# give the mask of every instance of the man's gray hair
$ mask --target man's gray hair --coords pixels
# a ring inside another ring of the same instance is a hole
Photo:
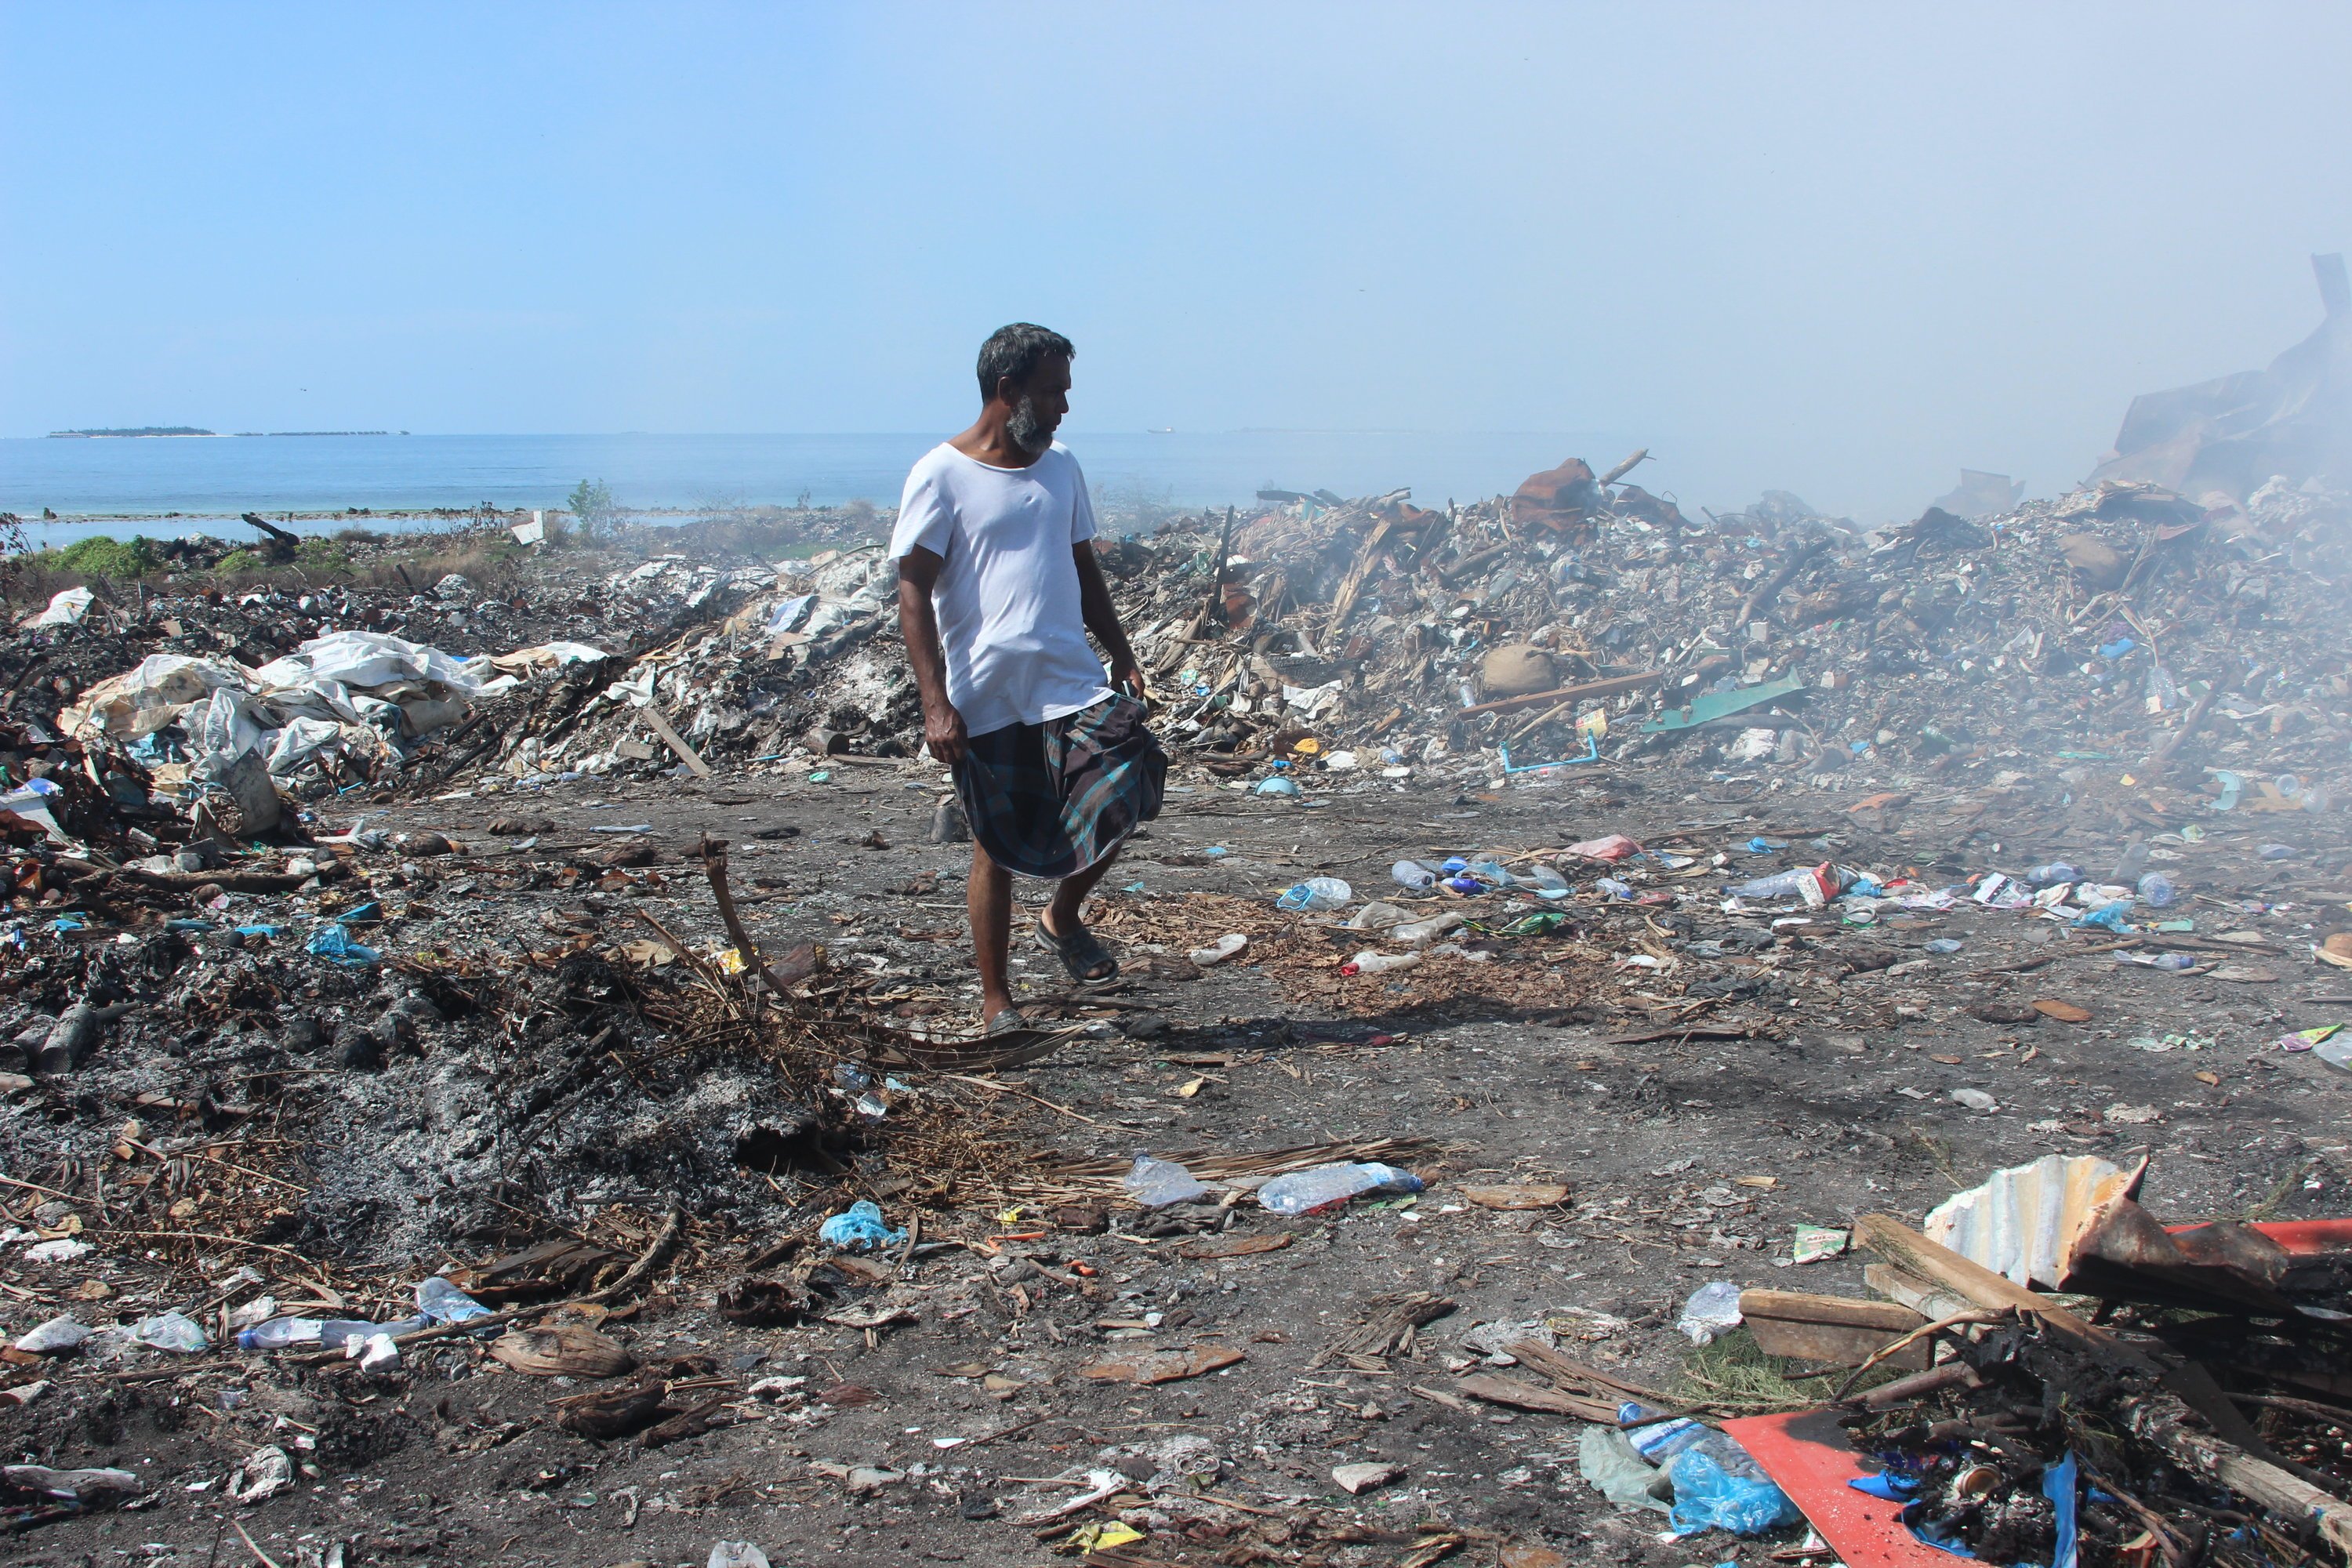
[[[1001,379],[1009,376],[1024,384],[1041,362],[1049,357],[1075,358],[1075,346],[1062,334],[1032,323],[1017,322],[998,329],[982,343],[978,361],[978,379],[984,402],[994,398]]]

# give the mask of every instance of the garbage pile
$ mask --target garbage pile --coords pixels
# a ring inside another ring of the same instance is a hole
[[[2342,796],[2348,680],[2330,586],[2352,563],[2352,504],[2323,486],[2265,485],[2241,508],[2207,511],[2153,484],[2122,480],[1971,520],[1933,507],[1915,522],[1867,535],[1779,491],[1747,510],[1693,524],[1671,500],[1573,462],[1504,499],[1436,512],[1397,494],[1355,500],[1298,495],[1255,516],[1194,519],[1147,537],[1098,542],[1097,553],[1158,700],[1162,737],[1215,774],[1358,787],[1342,774],[1555,783],[1577,764],[1655,754],[1709,772],[1834,787],[1977,774],[2076,799],[2120,774],[2161,814],[2199,800],[2324,809]],[[805,773],[841,755],[909,757],[920,749],[919,705],[897,639],[892,566],[877,545],[733,573],[677,559],[649,562],[606,584],[614,602],[726,609],[572,702],[525,702],[483,763],[510,779],[655,773],[723,760]]]
[[[1826,1403],[1709,1426],[1633,1401],[1583,1434],[1583,1477],[1618,1505],[1668,1513],[1678,1533],[1717,1524],[1750,1536],[1810,1525],[1801,1551],[1864,1566],[1937,1562],[1943,1552],[1995,1564],[2294,1564],[2333,1562],[2352,1550],[2352,1506],[2341,1501],[2352,1475],[2352,1415],[2341,1378],[2352,1299],[2352,1220],[2159,1225],[2137,1202],[2148,1161],[2126,1170],[2096,1157],[2048,1155],[1950,1197],[1916,1231],[1882,1214],[1858,1218],[1853,1240],[1878,1258],[1864,1276],[1877,1299],[1707,1285],[1694,1296],[1682,1326],[1702,1343],[1741,1331],[1758,1352],[1824,1379]]]

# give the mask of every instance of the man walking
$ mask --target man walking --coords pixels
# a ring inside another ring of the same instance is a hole
[[[900,626],[923,708],[927,749],[950,768],[975,840],[967,899],[988,1034],[1022,1026],[1007,981],[1013,877],[1057,879],[1056,890],[1034,923],[1038,946],[1057,955],[1074,982],[1108,980],[1118,965],[1080,917],[1087,894],[1108,869],[1127,835],[1160,810],[1166,760],[1145,724],[1144,683],[1090,545],[1096,527],[1081,468],[1053,436],[1066,412],[1073,344],[1045,328],[1019,322],[991,334],[978,357],[982,408],[974,425],[919,459],[907,481],[889,552],[898,563]],[[1090,630],[1109,658],[1108,674],[1085,640]]]

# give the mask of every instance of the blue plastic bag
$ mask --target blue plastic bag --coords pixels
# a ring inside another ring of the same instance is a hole
[[[338,923],[330,922],[320,927],[306,944],[306,952],[348,966],[371,966],[381,962],[381,954],[377,949],[352,942],[346,928]]]
[[[2099,928],[2120,933],[2129,930],[2126,921],[2130,900],[2119,900],[2084,912],[2071,922],[2071,929]]]
[[[878,1206],[869,1200],[859,1200],[849,1209],[826,1220],[820,1227],[819,1238],[829,1246],[856,1249],[902,1245],[908,1239],[905,1231],[887,1228]]]
[[[1771,1480],[1732,1475],[1704,1449],[1694,1447],[1676,1455],[1667,1468],[1675,1491],[1669,1523],[1677,1534],[1688,1534],[1710,1528],[1721,1528],[1741,1536],[1760,1535],[1801,1521],[1801,1513],[1784,1491]]]

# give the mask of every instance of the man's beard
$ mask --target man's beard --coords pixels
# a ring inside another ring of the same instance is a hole
[[[1006,433],[1013,443],[1025,454],[1034,458],[1044,454],[1054,439],[1054,430],[1038,412],[1034,398],[1025,396],[1018,404],[1006,424]]]

